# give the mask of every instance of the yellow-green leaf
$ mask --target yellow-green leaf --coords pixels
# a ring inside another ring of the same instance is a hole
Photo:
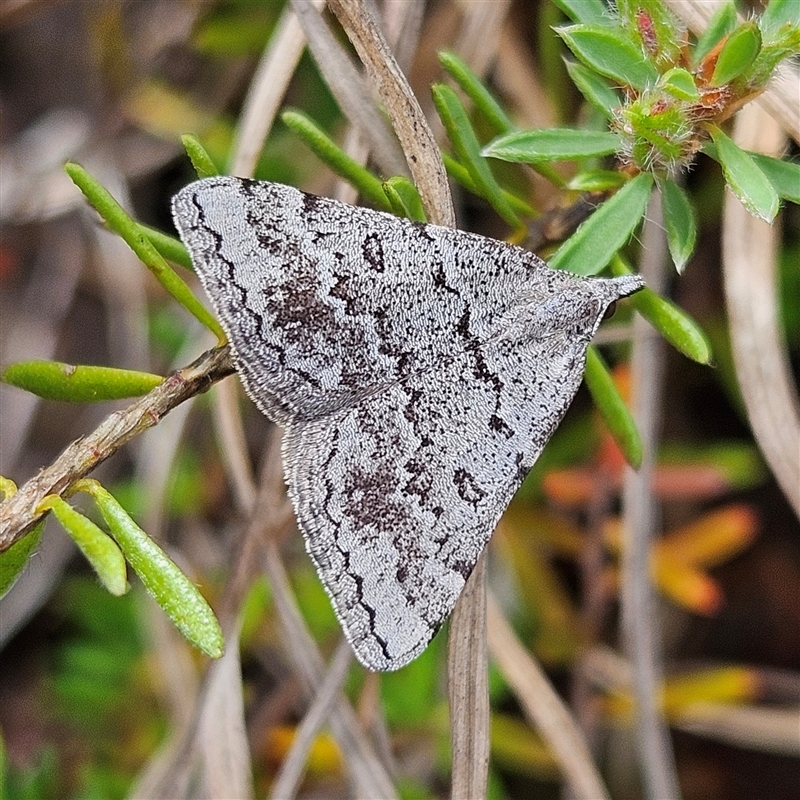
[[[33,529],[4,552],[0,554],[0,599],[10,590],[23,571],[31,555],[37,547],[40,541],[45,521],[40,521]]]
[[[109,536],[90,520],[73,508],[59,496],[52,495],[45,498],[38,508],[38,512],[50,510],[64,529],[78,546],[95,571],[102,583],[111,594],[119,596],[125,593],[128,589],[125,560],[120,549]]]
[[[749,154],[737,146],[721,129],[714,125],[709,125],[708,129],[716,148],[716,153],[721,164],[726,182],[737,197],[752,214],[768,222],[773,220],[779,208],[779,197],[771,182]]]
[[[172,620],[186,639],[212,658],[221,657],[225,646],[220,626],[208,604],[195,586],[166,554],[132,519],[112,495],[95,480],[83,479],[75,483],[72,490],[87,492],[92,496],[110,531],[122,550],[128,562],[137,574],[147,590]]]
[[[47,399],[75,402],[96,402],[143,396],[163,381],[162,377],[154,374],[100,366],[74,365],[48,361],[17,362],[6,368],[0,379],[4,382]]]

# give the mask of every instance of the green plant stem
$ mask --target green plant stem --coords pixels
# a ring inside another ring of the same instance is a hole
[[[184,282],[174,271],[151,243],[141,234],[136,223],[124,210],[108,191],[82,167],[74,163],[68,163],[65,167],[66,172],[107,224],[109,228],[123,239],[173,298],[214,334],[222,345],[226,340],[226,335],[213,314],[205,307]]]

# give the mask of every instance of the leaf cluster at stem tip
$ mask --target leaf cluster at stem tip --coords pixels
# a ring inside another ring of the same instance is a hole
[[[74,482],[65,495],[81,492],[90,495],[108,529],[107,533],[60,495],[48,495],[36,508],[38,514],[51,513],[74,542],[92,567],[101,583],[112,595],[119,596],[129,591],[126,563],[136,572],[146,589],[172,620],[186,639],[210,657],[217,658],[222,655],[224,644],[221,629],[210,607],[193,583],[166,554],[135,522],[115,498],[96,480],[83,478]],[[0,555],[0,598],[8,591],[20,575],[41,538],[44,519],[25,536]],[[0,491],[6,499],[16,493],[16,485],[0,475]]]
[[[713,152],[720,162],[726,183],[752,214],[771,222],[782,199],[795,200],[798,192],[785,178],[791,173],[795,188],[800,177],[796,164],[785,169],[777,159],[756,158],[737,147],[719,128],[736,109],[762,92],[781,61],[800,52],[800,3],[795,0],[772,0],[760,16],[740,22],[732,0],[721,4],[701,37],[688,42],[681,26],[662,0],[619,1],[613,10],[598,0],[557,0],[557,4],[572,21],[555,29],[577,60],[567,60],[567,72],[588,102],[608,120],[609,130],[502,131],[483,150],[484,156],[538,165],[551,160],[585,160],[614,154],[620,168],[629,174],[652,172],[671,198],[670,213],[680,214],[674,221],[666,220],[671,233],[670,249],[677,268],[682,270],[692,250],[694,228],[673,178],[689,165],[700,151]]]

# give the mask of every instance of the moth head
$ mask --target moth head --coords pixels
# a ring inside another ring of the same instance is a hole
[[[535,335],[561,334],[573,339],[589,340],[594,336],[600,324],[616,301],[641,289],[644,285],[641,279],[634,275],[617,278],[581,278],[563,273],[563,280],[556,285],[555,290],[543,303],[537,304],[534,310],[533,331]]]
[[[645,285],[639,275],[629,275],[616,278],[602,278],[590,279],[589,283],[595,299],[596,306],[595,317],[589,333],[590,338],[596,333],[602,321],[612,316],[615,310],[617,301],[642,289]]]

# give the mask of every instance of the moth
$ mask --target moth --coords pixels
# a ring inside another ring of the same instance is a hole
[[[475,234],[407,220],[298,191],[288,186],[229,177],[197,180],[173,199],[173,217],[200,279],[227,334],[244,388],[261,411],[284,429],[283,461],[287,487],[308,551],[358,659],[370,670],[395,670],[421,654],[449,614],[500,517],[566,411],[581,382],[588,345],[609,305],[644,286],[639,276],[589,279],[553,270],[529,251]]]

